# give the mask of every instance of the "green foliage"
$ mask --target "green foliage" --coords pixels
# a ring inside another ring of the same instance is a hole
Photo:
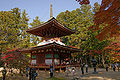
[[[57,17],[57,20],[67,27],[75,31],[76,33],[69,36],[67,36],[64,38],[63,39],[67,45],[70,45],[75,46],[80,48],[80,46],[83,40],[87,40],[88,38],[88,33],[87,35],[88,31],[88,27],[92,26],[93,24],[93,15],[91,10],[91,6],[89,5],[82,5],[81,8],[77,8],[76,10],[71,11],[71,12],[67,10],[68,11],[60,13]]]
[[[25,10],[23,11],[22,11],[18,8],[14,8],[9,11],[0,11],[0,52],[4,53],[8,50],[9,50],[17,48],[26,48],[30,46],[31,46],[30,37],[30,35],[25,32],[27,31],[25,31],[28,27],[28,22],[29,20],[27,14]],[[18,53],[18,54],[13,55],[16,57],[17,55],[17,59],[14,59],[10,61],[8,67],[13,68],[13,67],[16,68],[25,68],[26,64],[23,63],[28,63],[28,59],[27,55],[23,54],[19,53],[21,54]],[[3,54],[2,55],[3,57]],[[5,60],[4,61],[5,63]]]
[[[29,24],[33,27],[31,28],[36,27],[37,27],[44,22],[40,21],[39,17],[37,15],[35,19],[33,19],[33,22]],[[32,46],[36,46],[41,40],[41,38],[35,35],[31,35],[31,38]]]
[[[94,13],[99,11],[100,7],[100,3],[99,5],[96,1],[96,3],[94,3],[93,11]]]
[[[95,54],[97,59],[98,57],[99,59],[99,55],[103,55],[100,53],[104,53],[103,49],[108,45],[110,41],[108,40],[99,41],[95,36],[100,33],[100,30],[95,32],[94,32],[88,28],[91,26],[94,26],[94,21],[93,23],[94,18],[94,14],[99,10],[100,6],[98,3],[95,3],[93,8],[92,9],[90,5],[83,5],[79,8],[75,9],[77,10],[69,11],[62,12],[57,16],[57,20],[62,23],[65,27],[72,29],[74,32],[75,30],[75,34],[74,34],[67,36],[63,37],[62,39],[65,44],[69,46],[70,45],[75,46],[81,49],[83,51],[79,54],[72,54],[77,56],[79,60],[81,57],[81,60],[86,61],[86,60],[91,61],[87,59],[90,59],[90,55],[87,54],[90,53],[91,50],[97,51],[95,53],[94,51],[94,56]],[[101,29],[106,25],[104,24],[100,26]],[[99,50],[100,54],[96,53],[97,52],[98,52]],[[103,57],[101,56],[100,56],[101,59]]]
[[[75,31],[76,33],[69,36],[67,36],[64,38],[62,39],[66,41],[65,43],[68,45],[77,46],[75,47],[81,48],[81,44],[85,44],[86,43],[86,39],[87,41],[89,36],[91,36],[87,33],[89,32],[88,28],[94,24],[93,21],[93,14],[91,10],[91,6],[89,5],[83,5],[79,8],[77,8],[77,9],[70,12],[68,11],[60,13],[57,17],[57,20],[61,22],[62,23],[64,24],[62,25],[67,25],[65,26]]]
[[[21,14],[21,10],[18,8],[15,8],[11,9],[11,11],[0,11],[0,48],[2,51],[2,52],[7,48],[12,49],[16,47],[17,48],[23,47],[21,48],[27,47],[27,46],[30,42],[29,35],[27,35],[25,31],[28,27],[28,22],[29,20],[25,11],[25,9]]]

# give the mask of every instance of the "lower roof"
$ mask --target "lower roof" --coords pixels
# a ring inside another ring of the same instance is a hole
[[[38,53],[46,51],[57,51],[70,53],[81,52],[81,50],[79,49],[67,46],[61,45],[55,42],[51,43],[45,45],[34,47],[32,47],[24,49],[19,50],[20,52],[31,53]]]

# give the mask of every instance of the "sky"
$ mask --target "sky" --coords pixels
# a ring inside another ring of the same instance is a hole
[[[32,22],[33,18],[34,20],[36,16],[39,16],[40,20],[46,22],[50,17],[50,5],[52,2],[53,6],[53,16],[55,17],[61,12],[63,12],[67,10],[71,11],[76,9],[80,7],[80,4],[75,0],[0,0],[0,11],[10,11],[11,9],[16,7],[21,9],[22,12],[24,9],[25,9],[28,14],[30,20],[29,23]],[[94,3],[97,2],[100,4],[101,4],[101,0],[90,0],[91,3],[89,3],[93,6]]]

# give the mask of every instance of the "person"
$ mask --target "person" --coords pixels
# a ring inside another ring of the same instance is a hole
[[[74,78],[75,75],[75,68],[72,68],[72,74]]]
[[[32,80],[33,69],[31,68],[30,67],[29,76],[29,80]]]
[[[97,63],[96,58],[95,60],[93,56],[92,60],[92,64],[94,69],[94,73],[96,73],[96,67]]]
[[[27,67],[26,70],[26,77],[28,77],[29,69],[29,67]]]
[[[32,80],[36,80],[37,75],[36,70],[36,68],[33,68]]]
[[[81,67],[82,74],[84,74],[84,62],[83,64],[82,62]]]
[[[50,78],[54,77],[53,76],[53,65],[50,65]]]
[[[88,66],[86,62],[85,66],[86,70],[86,73],[88,73]]]
[[[108,71],[108,67],[109,68],[107,63],[105,64],[106,70],[107,71]]]
[[[66,68],[66,76],[68,76],[69,70],[68,65]]]
[[[114,62],[112,65],[113,71],[115,71],[115,67],[116,69]]]
[[[6,75],[7,71],[4,66],[4,70],[2,72],[3,76],[3,80],[5,80]]]
[[[119,72],[119,63],[116,64],[116,65],[118,69]]]
[[[67,62],[66,72],[66,76],[68,76],[69,71],[69,67],[68,69],[69,62]]]

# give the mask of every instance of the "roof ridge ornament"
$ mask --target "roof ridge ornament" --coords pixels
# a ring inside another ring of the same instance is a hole
[[[54,17],[53,16],[53,13],[52,4],[51,2],[50,11],[50,18]]]

